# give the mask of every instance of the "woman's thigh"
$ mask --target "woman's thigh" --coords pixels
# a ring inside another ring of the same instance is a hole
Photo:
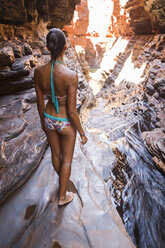
[[[58,157],[60,155],[61,151],[60,144],[60,140],[59,140],[60,138],[58,132],[54,130],[55,131],[51,130],[47,130],[46,128],[45,133],[47,137],[48,142],[50,146],[51,150],[53,154],[53,155]]]
[[[60,134],[60,145],[62,154],[62,158],[63,162],[67,163],[71,163],[73,155],[75,143],[76,137],[76,132],[75,128],[71,125],[67,127],[63,129],[63,130]]]

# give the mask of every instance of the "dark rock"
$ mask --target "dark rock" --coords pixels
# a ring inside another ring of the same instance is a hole
[[[159,94],[161,98],[165,98],[165,79],[164,78],[160,78],[158,79],[157,79],[153,86],[154,86],[154,87],[157,91]]]
[[[147,90],[147,94],[151,96],[154,94],[155,90],[153,86],[149,84],[149,86],[148,84],[146,88]]]
[[[13,51],[12,47],[11,47],[7,46],[9,47],[4,47],[0,49],[0,67],[7,66],[14,62],[15,60]]]
[[[5,0],[1,0],[0,5],[1,21],[17,23],[18,22],[25,22],[27,19],[27,13],[25,9],[24,2],[25,1],[19,0],[18,0],[16,4],[14,0],[7,2]]]
[[[24,51],[25,55],[31,55],[32,54],[32,50],[31,46],[27,43],[25,43],[24,46]]]
[[[43,49],[45,46],[45,42],[40,40],[33,40],[35,41],[30,41],[30,46],[31,44],[32,49]]]
[[[152,131],[146,132],[143,133],[143,137],[147,146],[148,149],[153,156],[153,160],[158,168],[158,169],[162,171],[165,176],[165,137],[164,128],[157,128]]]
[[[21,58],[23,55],[23,50],[21,46],[14,46],[13,49],[15,58]]]
[[[1,81],[0,84],[0,95],[10,94],[17,93],[26,89],[30,89],[30,88],[34,87],[34,80],[30,77],[25,77],[27,78],[23,78],[16,81],[9,82]]]
[[[11,70],[18,71],[16,70],[21,70],[26,66],[30,68],[30,61],[35,60],[34,56],[32,55],[26,55],[28,56],[24,56],[21,58],[16,58],[15,61],[11,66]]]
[[[5,71],[0,71],[0,81],[3,81],[10,80],[10,81],[17,78],[29,75],[30,71],[29,73],[29,69],[25,68],[21,69],[20,69],[16,71],[11,70]]]

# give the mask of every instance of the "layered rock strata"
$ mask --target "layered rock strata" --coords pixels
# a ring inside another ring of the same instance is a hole
[[[99,68],[104,54],[106,45],[109,41],[108,38],[124,36],[129,36],[143,34],[150,34],[154,33],[156,34],[165,32],[165,2],[161,0],[140,0],[136,1],[128,0],[124,1],[112,0],[101,0],[95,6],[95,1],[91,0],[82,0],[81,3],[76,6],[75,13],[71,23],[71,25],[63,27],[68,33],[68,35],[71,40],[73,47],[80,46],[85,50],[85,56],[88,63],[91,66]],[[100,17],[96,20],[96,15]]]
[[[154,157],[153,159],[158,169],[165,171],[164,150],[164,127],[165,114],[164,110],[165,104],[164,98],[165,94],[164,79],[165,75],[164,54],[165,35],[158,35],[154,36],[150,35],[151,36],[136,36],[131,39],[127,39],[127,44],[124,52],[119,52],[118,56],[114,57],[115,63],[113,64],[109,64],[109,70],[105,70],[104,76],[107,76],[105,83],[101,91],[98,95],[109,99],[109,105],[117,111],[119,111],[118,107],[123,115],[122,106],[132,101],[132,110],[135,116],[146,113],[147,109],[145,106],[141,107],[141,100],[142,100],[151,107],[151,115],[146,114],[146,120],[150,118],[151,122],[146,125],[144,122],[141,128],[142,131],[147,131],[144,135],[144,139],[148,148]],[[129,114],[125,112],[125,117]],[[152,129],[156,128],[155,131]]]
[[[39,32],[38,27],[38,23],[43,22],[50,27],[57,27],[62,28],[64,25],[69,24],[72,18],[75,7],[76,4],[80,3],[80,0],[76,0],[72,1],[68,0],[44,0],[40,1],[36,0],[29,1],[25,0],[21,1],[21,0],[17,1],[17,5],[14,0],[7,1],[3,0],[0,3],[0,11],[1,15],[0,19],[1,39],[6,39],[14,37],[24,37],[32,36]]]

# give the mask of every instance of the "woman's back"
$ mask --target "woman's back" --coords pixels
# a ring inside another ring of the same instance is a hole
[[[52,62],[49,62],[49,63],[45,65],[38,68],[36,73],[38,76],[38,82],[41,89],[44,95],[46,95],[49,101],[48,102],[46,106],[46,111],[48,114],[52,114],[54,116],[65,117],[68,115],[67,112],[67,104],[68,96],[67,98],[69,86],[70,88],[76,76],[76,73],[68,69],[62,64],[58,63],[54,63],[53,68],[53,74],[52,72],[53,77],[53,81],[55,96],[57,96],[58,101],[59,105],[59,111],[58,115],[55,109],[52,100],[51,77]]]

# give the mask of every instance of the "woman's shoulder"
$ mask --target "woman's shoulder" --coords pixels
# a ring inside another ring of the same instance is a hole
[[[47,64],[45,65],[40,65],[35,68],[34,73],[36,74],[40,74],[38,73],[44,72],[42,71],[46,68]]]
[[[67,82],[73,83],[71,82],[77,81],[78,75],[76,72],[66,67],[65,68],[65,72],[64,72],[67,79],[68,80],[70,80]]]

